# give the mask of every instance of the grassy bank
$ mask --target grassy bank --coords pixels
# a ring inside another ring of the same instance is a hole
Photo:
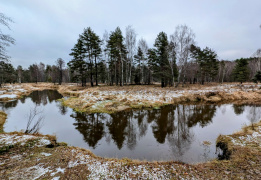
[[[224,84],[222,85],[218,84],[205,86],[197,85],[193,85],[186,87],[172,88],[174,87],[162,88],[158,86],[126,86],[122,87],[106,86],[87,88],[68,87],[65,86],[58,89],[60,93],[69,97],[61,102],[66,106],[70,107],[77,111],[91,113],[99,112],[112,113],[129,109],[158,108],[165,105],[172,104],[197,102],[208,103],[219,103],[230,102],[236,103],[240,102],[249,103],[259,103],[261,99],[261,89],[256,85],[251,83],[243,85],[233,84]]]
[[[158,85],[132,85],[120,87],[118,86],[106,86],[106,85],[95,87],[85,87],[77,86],[77,84],[71,84],[55,85],[51,83],[37,83],[39,84],[31,83],[20,84],[10,84],[4,85],[2,89],[0,89],[0,101],[6,101],[14,99],[18,99],[29,94],[33,91],[39,90],[52,89],[56,90],[64,96],[69,97],[61,100],[64,105],[72,108],[77,111],[91,113],[99,112],[112,113],[122,111],[129,109],[158,108],[165,105],[172,104],[197,102],[208,103],[218,103],[231,102],[236,103],[240,102],[253,103],[259,103],[261,99],[261,91],[260,86],[252,83],[248,83],[241,85],[233,83],[224,84],[192,85],[188,85],[184,87],[177,87],[179,88],[170,87],[162,88]]]
[[[0,111],[0,133],[3,133],[3,127],[5,123],[7,118],[7,114],[5,113],[6,112]]]

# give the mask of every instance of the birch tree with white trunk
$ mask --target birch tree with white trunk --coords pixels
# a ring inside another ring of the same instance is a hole
[[[186,25],[180,25],[176,27],[175,31],[170,37],[170,41],[174,43],[176,54],[178,69],[179,72],[178,77],[178,85],[182,79],[183,82],[183,86],[184,85],[186,76],[186,72],[190,55],[190,46],[193,44],[195,44],[195,35],[192,30],[191,28],[190,28]]]
[[[148,45],[145,39],[141,38],[138,43],[138,45],[141,49],[143,55],[141,61],[141,83],[144,84],[144,66],[148,66],[147,65],[146,59],[148,50]]]
[[[126,83],[131,83],[132,72],[133,60],[136,49],[136,39],[137,35],[134,28],[130,25],[126,27],[126,32],[125,43],[127,51],[127,55],[126,70]]]

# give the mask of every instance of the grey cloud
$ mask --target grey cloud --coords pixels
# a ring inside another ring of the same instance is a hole
[[[249,57],[256,49],[260,48],[261,36],[260,21],[261,13],[260,9],[261,5],[261,0],[255,0],[250,1],[240,0],[218,0],[208,1],[204,0],[192,1],[181,1],[165,0],[161,1],[153,0],[135,0],[131,1],[109,0],[90,1],[82,0],[77,0],[73,1],[69,0],[36,0],[32,1],[26,0],[14,0],[10,1],[0,2],[0,6],[4,14],[11,17],[16,23],[10,25],[12,29],[10,33],[16,40],[16,45],[9,48],[9,53],[12,57],[12,62],[15,67],[20,64],[26,67],[33,63],[41,61],[47,64],[54,64],[55,60],[60,57],[64,59],[68,62],[70,58],[69,54],[83,28],[90,26],[94,31],[102,37],[104,31],[113,31],[118,25],[124,33],[126,25],[132,25],[138,34],[138,38],[144,37],[152,48],[154,40],[159,32],[164,31],[169,35],[174,32],[176,26],[180,24],[187,24],[195,32],[197,44],[203,47],[207,46],[213,49],[217,52],[220,59],[225,59],[232,60],[242,57]]]

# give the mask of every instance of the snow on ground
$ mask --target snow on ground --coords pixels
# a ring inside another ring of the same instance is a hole
[[[0,95],[0,99],[7,98],[11,99],[16,98],[17,98],[17,95],[15,94],[3,94],[5,95]]]
[[[24,172],[24,174],[30,174],[31,177],[29,178],[35,180],[39,178],[41,176],[49,172],[50,171],[49,168],[45,168],[40,165],[35,165],[37,166],[33,166],[28,168],[23,169],[22,172]],[[20,171],[22,170],[18,170]]]
[[[179,90],[173,89],[167,89],[153,88],[149,87],[146,89],[141,89],[119,90],[99,90],[91,89],[84,92],[84,93],[80,92],[80,97],[82,101],[92,103],[93,107],[91,108],[96,108],[103,102],[107,100],[114,100],[122,102],[126,101],[133,102],[146,102],[155,103],[159,102],[168,104],[173,102],[173,99],[186,95],[203,95],[210,92],[222,92],[231,94],[237,91],[241,91],[246,92],[259,90],[260,86],[254,85],[247,85],[227,84],[223,84],[225,85],[211,86],[202,87],[200,88]]]
[[[46,157],[53,155],[49,153],[42,152],[41,155],[48,156]]]
[[[51,144],[50,140],[46,139],[46,137],[39,137],[31,135],[20,135],[22,136],[15,134],[0,134],[0,147],[2,147],[4,145],[14,145],[18,143],[21,143],[21,145],[24,145],[26,142],[27,141],[32,139],[39,140],[36,145],[37,146],[39,147],[44,146]]]
[[[241,136],[237,138],[230,137],[233,144],[241,146],[246,146],[248,144],[253,144],[251,143],[259,144],[260,148],[261,146],[261,126],[257,127],[256,131],[251,134],[252,135]]]
[[[27,90],[23,89],[15,89],[18,91],[23,92],[27,92]]]
[[[7,91],[0,91],[0,94],[3,94]]]
[[[63,168],[57,167],[59,168],[56,168],[55,172],[53,172],[52,171],[51,176],[53,176],[60,172],[63,173],[65,173],[63,172],[67,169]]]
[[[157,168],[153,168],[153,169],[145,164],[132,165],[131,166],[125,165],[118,161],[112,161],[114,160],[107,161],[103,161],[81,153],[75,152],[72,151],[72,156],[74,156],[75,160],[70,161],[68,164],[68,168],[70,168],[83,164],[88,164],[88,169],[90,173],[87,177],[87,179],[104,179],[102,178],[111,179],[118,179],[116,178],[125,179],[130,179],[139,177],[139,179],[164,179],[172,176],[171,172],[170,172],[168,167],[168,169],[166,169],[164,165],[158,165]],[[174,164],[169,168],[173,171],[175,171],[175,164]],[[125,173],[120,173],[120,172],[124,172]]]

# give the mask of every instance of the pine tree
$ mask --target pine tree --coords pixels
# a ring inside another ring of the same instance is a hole
[[[84,60],[85,57],[84,52],[85,52],[83,43],[81,38],[80,37],[72,50],[71,48],[72,52],[70,54],[73,58],[72,60],[68,62],[68,65],[72,74],[74,74],[73,79],[73,81],[81,80],[82,86],[86,86],[87,70],[87,64]]]
[[[196,62],[199,64],[200,70],[199,69],[201,80],[201,82],[203,85],[205,80],[211,81],[216,77],[219,67],[219,63],[217,59],[217,55],[214,51],[207,47],[202,50],[201,49],[201,48],[194,45],[191,45],[191,46],[190,50],[193,58],[195,58]]]
[[[135,73],[135,82],[136,84],[140,84],[141,78],[142,73],[140,72],[142,71],[141,68],[142,68],[141,66],[141,62],[143,58],[143,53],[140,47],[140,45],[138,48],[137,55],[134,56],[135,61],[137,64],[137,73]]]
[[[233,71],[234,78],[235,80],[240,82],[241,84],[248,79],[249,74],[248,63],[247,59],[243,58],[239,59],[236,60],[236,65]]]
[[[93,31],[92,37],[92,41],[93,53],[95,65],[95,74],[96,86],[98,86],[98,64],[97,59],[99,59],[99,56],[100,58],[102,52],[101,48],[101,44],[102,42],[99,37],[100,36],[96,35]],[[100,72],[103,73],[105,72]]]
[[[124,38],[121,31],[119,27],[117,27],[115,31],[111,33],[109,38],[107,46],[107,50],[109,54],[110,57],[109,66],[111,78],[110,77],[111,81],[110,84],[113,85],[114,78],[116,81],[116,85],[118,85],[120,81],[120,85],[123,85],[124,83],[124,77],[123,79],[124,73],[124,59],[126,59],[126,55],[127,53],[126,48],[124,44]]]
[[[261,71],[257,71],[257,72],[254,77],[253,79],[253,83],[254,82],[256,83],[261,82]]]
[[[165,87],[167,83],[168,79],[170,79],[171,75],[169,62],[168,59],[168,43],[167,34],[163,32],[160,32],[157,37],[154,44],[155,50],[151,49],[149,51],[149,56],[151,61],[150,65],[151,64],[154,70],[154,73],[158,74],[161,80],[161,87]]]

